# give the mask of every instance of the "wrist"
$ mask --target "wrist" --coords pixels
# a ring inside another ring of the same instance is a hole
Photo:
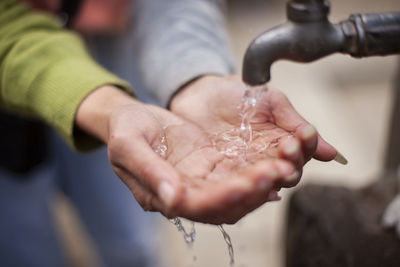
[[[191,79],[182,85],[177,89],[175,91],[170,98],[167,104],[167,109],[172,111],[173,110],[174,102],[176,103],[178,101],[175,99],[179,99],[182,94],[184,94],[184,92],[190,85],[194,83],[205,76],[206,75],[200,75],[202,76],[197,76]]]
[[[109,121],[113,112],[123,106],[137,103],[137,101],[117,87],[110,85],[105,85],[96,89],[84,98],[77,110],[75,118],[75,125],[81,130],[100,139],[102,141],[106,143],[108,139],[109,131]]]
[[[172,96],[170,100],[168,105],[168,109],[172,111],[176,111],[180,105],[180,104],[187,95],[190,94],[196,93],[199,88],[199,86],[195,86],[201,83],[206,82],[207,84],[207,80],[220,79],[222,76],[211,74],[205,74],[207,75],[202,75],[195,78],[186,83],[177,90],[176,91]]]

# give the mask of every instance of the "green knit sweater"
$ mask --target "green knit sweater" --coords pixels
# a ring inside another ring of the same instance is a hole
[[[83,99],[93,90],[102,85],[111,84],[129,91],[128,84],[102,68],[91,59],[86,50],[82,41],[75,33],[65,30],[57,19],[49,15],[30,10],[29,8],[15,0],[0,0],[0,105],[7,109],[26,116],[38,117],[54,128],[66,141],[76,149],[82,151],[88,150],[99,144],[95,139],[81,134],[74,134],[74,118],[76,110]]]

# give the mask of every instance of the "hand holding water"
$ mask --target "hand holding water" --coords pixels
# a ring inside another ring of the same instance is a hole
[[[315,128],[299,115],[290,103],[285,95],[276,90],[258,89],[266,91],[262,93],[246,91],[246,87],[238,76],[221,77],[213,76],[204,76],[191,83],[175,96],[171,103],[171,111],[197,124],[211,136],[215,136],[220,141],[221,136],[230,142],[235,132],[231,129],[242,129],[249,113],[243,114],[243,105],[251,105],[257,102],[250,114],[251,119],[252,135],[248,151],[247,159],[249,163],[276,158],[288,160],[296,166],[298,174],[276,187],[285,186],[293,186],[299,182],[303,165],[313,157],[318,160],[329,161],[340,156],[336,150],[319,136]],[[226,142],[216,142],[226,153]],[[247,98],[243,104],[244,94]],[[229,147],[229,154],[233,148]]]
[[[80,129],[97,137],[107,144],[110,164],[115,172],[127,186],[141,206],[146,210],[158,211],[169,217],[183,217],[196,221],[216,224],[233,223],[268,200],[276,200],[276,194],[270,186],[292,175],[294,171],[293,165],[283,160],[272,159],[267,162],[259,162],[250,168],[246,167],[238,169],[215,148],[207,133],[195,124],[179,117],[166,110],[150,105],[146,105],[137,101],[115,87],[105,86],[96,90],[83,101],[77,112],[76,123]]]

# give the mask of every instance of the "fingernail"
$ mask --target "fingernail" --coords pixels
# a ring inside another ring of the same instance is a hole
[[[298,182],[296,181],[299,179],[299,175],[300,175],[298,171],[294,171],[292,174],[285,177],[284,176],[284,181],[291,184],[292,183]]]
[[[339,163],[345,165],[348,163],[347,159],[339,152],[337,150],[337,154],[334,159],[334,160]]]
[[[277,191],[271,191],[269,192],[267,197],[268,201],[277,201],[281,200],[281,198],[278,194]]]
[[[159,196],[164,203],[169,207],[172,205],[175,195],[175,191],[173,187],[167,182],[164,181],[160,183],[158,191],[159,195]]]
[[[308,139],[312,137],[312,136],[316,134],[316,129],[310,124],[308,125],[303,129],[302,136],[303,139]]]
[[[290,141],[290,142],[284,149],[284,153],[288,156],[292,156],[298,152],[299,148],[299,143],[298,141],[294,139],[295,140]]]

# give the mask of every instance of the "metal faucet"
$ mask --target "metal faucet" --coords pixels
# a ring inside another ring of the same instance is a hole
[[[364,57],[378,55],[387,55],[400,53],[400,12],[369,14],[352,14],[348,19],[335,24],[330,23],[328,19],[330,4],[328,0],[289,0],[287,4],[287,16],[289,21],[273,28],[263,33],[252,41],[246,52],[243,63],[243,81],[252,86],[263,84],[270,80],[270,67],[276,60],[284,59],[299,62],[310,62],[337,52],[348,54],[354,57]]]

